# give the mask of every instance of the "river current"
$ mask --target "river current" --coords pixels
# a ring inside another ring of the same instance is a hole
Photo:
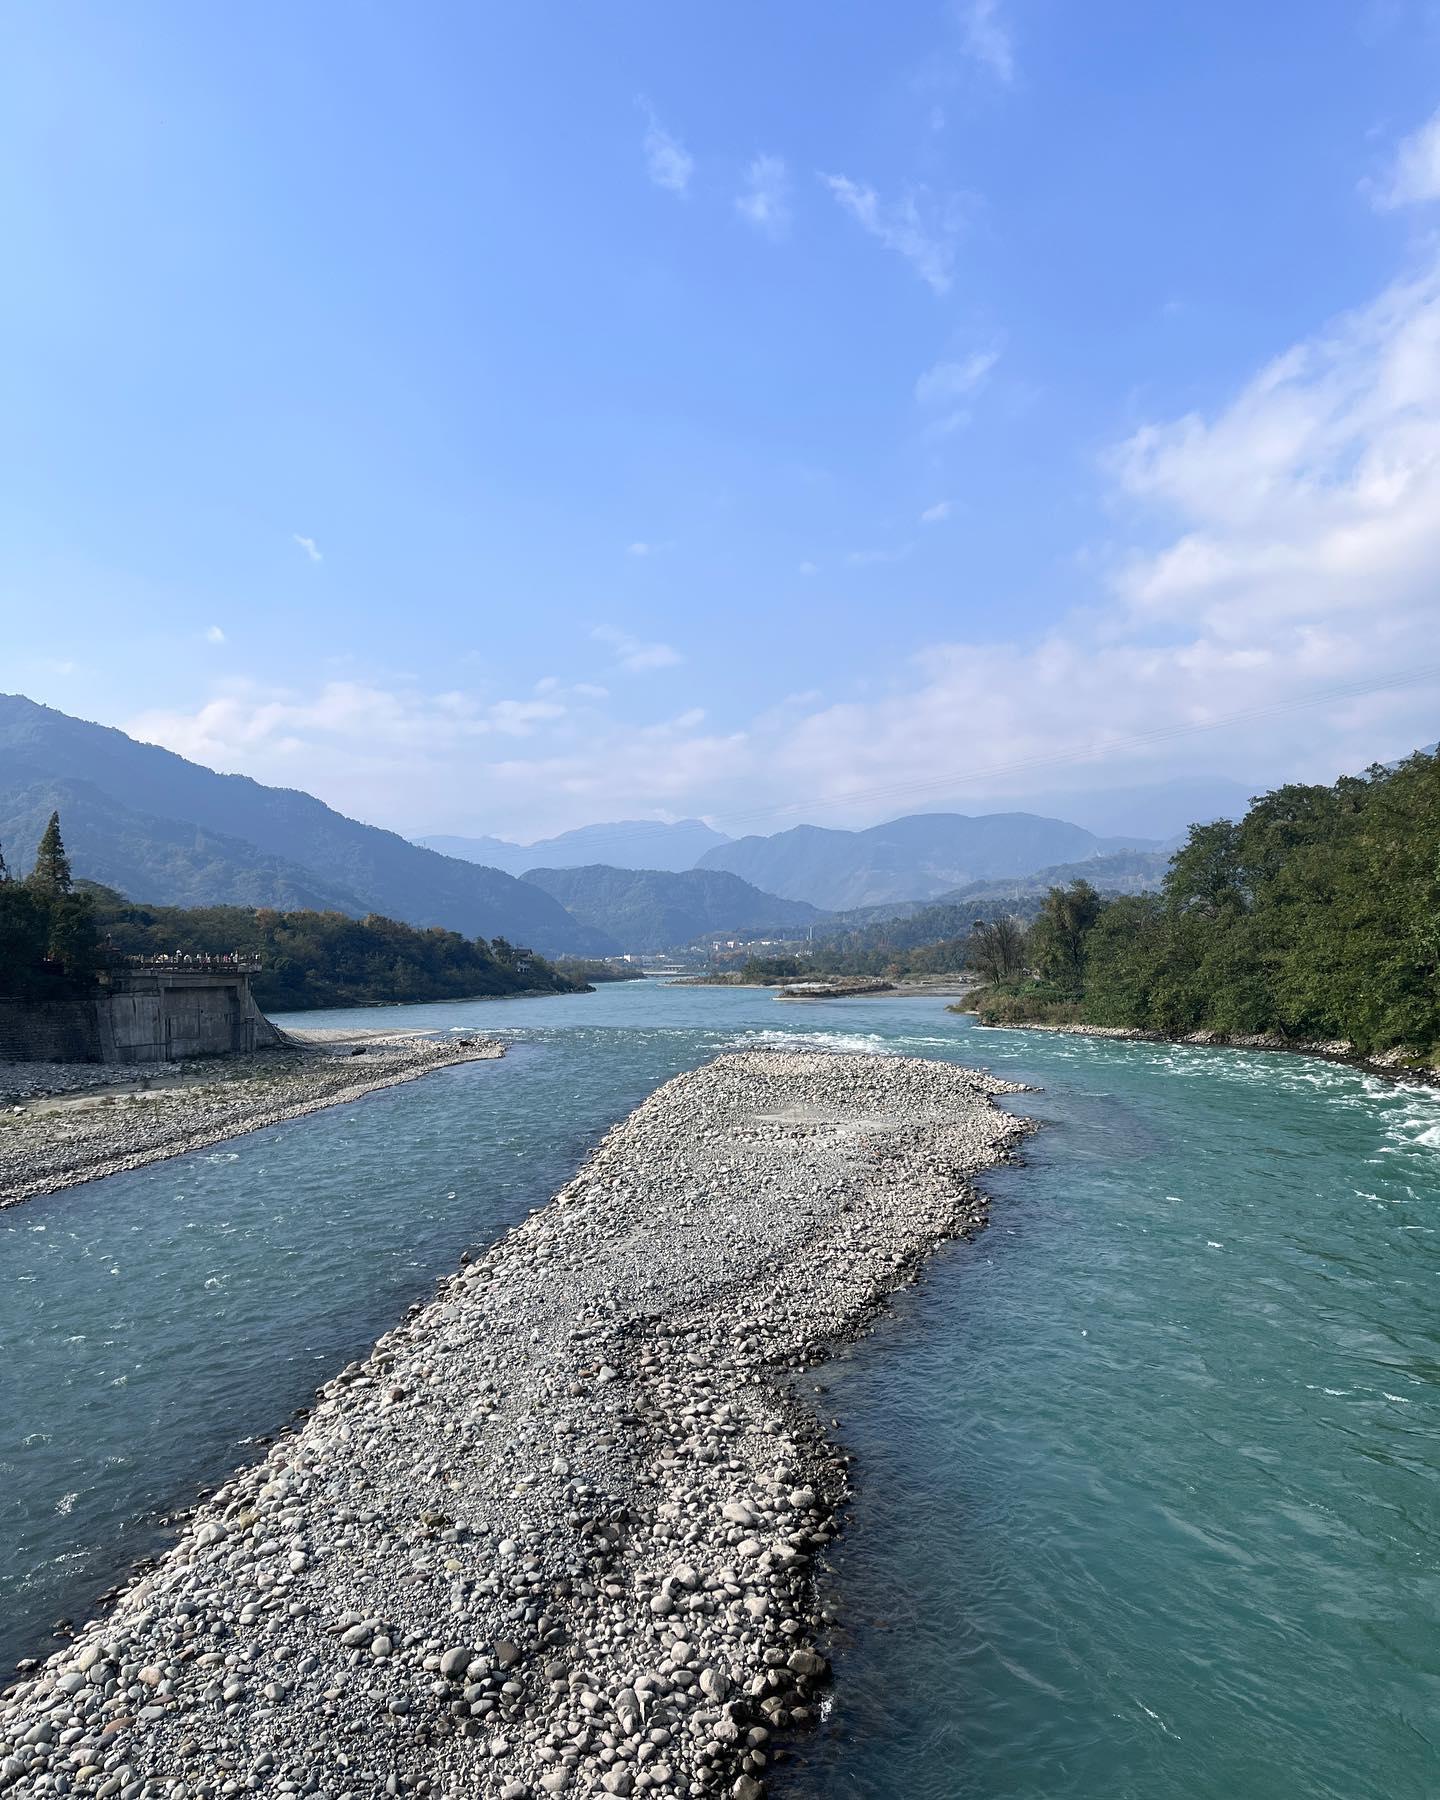
[[[836,1685],[824,1725],[774,1785],[795,1800],[1278,1800],[1419,1800],[1440,1788],[1440,1095],[1308,1059],[978,1029],[933,998],[786,1004],[761,991],[671,988],[644,982],[573,997],[304,1015],[292,1023],[497,1031],[512,1045],[505,1061],[461,1066],[353,1104],[0,1213],[0,1666],[48,1649],[57,1616],[84,1617],[98,1592],[168,1538],[160,1516],[233,1467],[457,1261],[548,1197],[602,1131],[663,1079],[732,1045],[810,1042],[972,1061],[1041,1089],[1019,1101],[1045,1128],[1026,1145],[1026,1166],[991,1173],[992,1225],[974,1243],[944,1252],[871,1337],[817,1374],[824,1409],[855,1456],[856,1499],[833,1570]]]

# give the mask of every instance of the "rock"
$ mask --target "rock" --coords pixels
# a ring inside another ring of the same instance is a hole
[[[76,1800],[227,1800],[253,1792],[280,1800],[524,1800],[554,1794],[757,1799],[772,1752],[771,1733],[811,1722],[810,1685],[824,1679],[812,1565],[846,1496],[845,1465],[790,1384],[792,1370],[867,1328],[885,1295],[937,1245],[984,1219],[967,1177],[1000,1158],[1024,1128],[990,1103],[1004,1086],[947,1064],[790,1051],[733,1054],[667,1084],[606,1138],[554,1201],[481,1250],[320,1391],[312,1407],[207,1499],[188,1536],[78,1638],[0,1699],[0,1782]]]

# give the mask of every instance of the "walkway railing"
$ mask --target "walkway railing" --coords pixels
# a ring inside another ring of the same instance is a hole
[[[121,970],[168,972],[192,972],[258,973],[262,967],[258,958],[238,952],[226,954],[180,953],[152,955],[113,955],[108,959],[110,967]]]

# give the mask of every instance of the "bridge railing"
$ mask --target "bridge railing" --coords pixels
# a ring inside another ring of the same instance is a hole
[[[106,960],[109,967],[118,971],[259,973],[261,962],[253,956],[237,952],[217,954],[178,953],[170,954],[142,955],[111,954]]]

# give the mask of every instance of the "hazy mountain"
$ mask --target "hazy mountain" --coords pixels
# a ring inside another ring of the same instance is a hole
[[[75,871],[122,888],[133,898],[161,903],[234,903],[240,887],[244,903],[294,907],[298,896],[356,914],[372,910],[412,925],[444,925],[468,936],[504,936],[544,953],[603,953],[615,948],[603,935],[573,919],[553,897],[500,871],[448,858],[346,817],[301,791],[268,787],[243,776],[218,774],[156,746],[140,744],[120,731],[82,721],[17,696],[0,696],[0,815],[32,820],[37,788],[72,789],[74,815],[62,804],[62,822]],[[28,858],[32,843],[12,840],[12,847]]]
[[[1038,913],[1048,888],[1082,877],[1106,895],[1158,890],[1169,862],[1167,854],[1150,852],[1122,852],[1070,864],[1057,865],[1024,877],[972,883],[929,904],[898,903],[858,909],[816,924],[814,940],[847,954],[906,950],[967,936],[976,920],[1010,913],[1030,920]]]
[[[1114,852],[1071,863],[1054,865],[1023,876],[972,882],[939,896],[933,901],[890,902],[849,910],[829,917],[816,928],[816,936],[888,921],[919,919],[930,913],[958,907],[968,913],[967,924],[998,909],[1028,910],[1021,902],[1039,902],[1051,886],[1064,885],[1082,877],[1103,894],[1131,894],[1159,890],[1171,858],[1169,851],[1135,851]]]
[[[682,946],[707,933],[771,927],[796,931],[820,916],[813,906],[760,891],[739,877],[723,871],[699,870],[682,871],[634,870],[595,865],[568,869],[535,868],[526,872],[525,880],[545,889],[577,917],[617,940],[628,953]]]
[[[909,816],[856,832],[802,825],[769,837],[747,837],[705,853],[699,868],[731,870],[765,891],[835,911],[893,900],[928,900],[973,881],[1027,875],[1042,867],[1078,861],[1113,850],[1156,847],[1149,841],[1105,839],[1066,821],[1017,812],[974,816],[936,813]]]
[[[449,856],[493,866],[518,875],[534,867],[556,868],[604,866],[653,871],[678,871],[691,869],[705,852],[731,841],[699,820],[689,819],[670,823],[655,821],[621,821],[584,826],[525,846],[492,837],[428,836],[417,840],[421,845]]]
[[[1168,844],[1183,838],[1190,825],[1223,817],[1238,819],[1248,808],[1255,786],[1219,775],[1199,775],[1106,790],[1054,791],[1031,794],[1011,802],[1014,810],[1067,819],[1100,836],[1132,843],[1151,841]]]

